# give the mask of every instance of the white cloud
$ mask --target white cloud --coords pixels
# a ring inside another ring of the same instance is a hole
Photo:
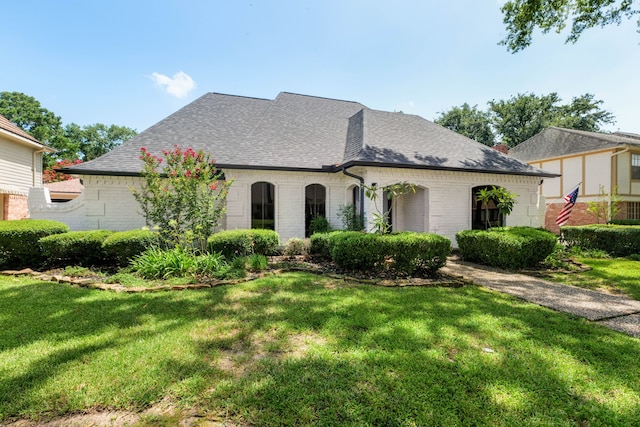
[[[153,72],[151,77],[154,82],[165,89],[168,93],[178,98],[183,98],[196,87],[195,81],[187,74],[182,71],[180,71],[172,77],[167,76],[159,73]]]

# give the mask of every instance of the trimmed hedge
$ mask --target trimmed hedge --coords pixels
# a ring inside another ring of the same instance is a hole
[[[456,239],[462,257],[466,260],[492,266],[511,269],[533,267],[543,260],[552,253],[557,243],[557,235],[545,230],[529,227],[498,227],[487,230],[466,230],[456,233]]]
[[[133,258],[143,253],[146,249],[159,246],[160,242],[160,237],[159,233],[149,230],[137,229],[128,231],[116,232],[107,237],[102,244],[102,248],[108,258],[113,259],[119,265],[124,266],[128,265]]]
[[[382,236],[392,260],[391,268],[399,272],[410,274],[417,269],[421,269],[430,272],[435,272],[446,264],[447,258],[450,254],[452,249],[450,240],[445,237],[433,234],[425,233],[400,233]]]
[[[239,229],[235,230],[227,230],[218,232],[209,237],[208,242],[208,248],[210,252],[219,252],[229,259],[241,256],[246,256],[254,254],[269,255],[274,254],[279,244],[279,236],[275,231],[266,229]]]
[[[561,227],[561,232],[564,239],[568,245],[588,249],[601,250],[606,252],[612,256],[620,257],[624,257],[636,254],[640,254],[640,226],[622,225],[599,225],[580,226],[573,226]]]
[[[345,233],[345,231],[335,231],[323,233],[316,233],[310,236],[310,252],[312,255],[319,256],[326,259],[331,259],[331,253],[332,239],[336,239],[339,234]]]
[[[618,220],[613,220],[609,221],[609,224],[618,225],[640,225],[640,220],[634,219],[616,219]]]
[[[363,232],[351,231],[345,231],[331,237],[330,242],[330,252],[332,260],[340,267],[349,270],[379,270],[383,268],[385,256],[385,249],[381,243],[382,236]]]
[[[108,259],[102,247],[103,243],[107,237],[115,232],[108,230],[93,230],[89,231],[73,231],[65,233],[53,235],[41,238],[39,242],[47,259],[48,266],[64,266],[69,265],[89,267],[108,263]]]
[[[330,258],[340,267],[349,270],[362,271],[366,270],[379,271],[385,268],[389,268],[401,274],[410,274],[417,270],[424,270],[432,273],[446,264],[446,258],[451,252],[451,242],[445,237],[433,234],[407,232],[384,235],[373,234],[356,231],[337,231],[329,233],[319,233],[311,236],[311,250],[312,254]]]
[[[47,220],[18,220],[16,221],[0,221],[0,268],[12,268],[29,267],[36,268],[41,266],[45,259],[39,240],[46,236],[68,232],[70,228],[65,224],[57,221]]]

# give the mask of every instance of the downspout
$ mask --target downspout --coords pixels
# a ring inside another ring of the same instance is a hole
[[[36,188],[36,154],[47,152],[52,150],[48,149],[44,148],[46,149],[37,150],[32,153],[32,187]]]
[[[359,180],[360,182],[360,217],[360,221],[363,226],[365,224],[364,219],[364,196],[365,192],[364,185],[364,178],[360,176],[351,173],[347,171],[345,167],[342,167],[342,171],[345,175]]]

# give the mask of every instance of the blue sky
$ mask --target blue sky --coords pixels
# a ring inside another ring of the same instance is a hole
[[[532,46],[514,55],[498,44],[505,34],[499,0],[432,1],[286,0],[211,1],[197,0],[81,0],[3,1],[0,34],[4,59],[0,68],[0,91],[20,91],[38,99],[44,107],[62,117],[63,123],[124,125],[142,131],[207,92],[214,92],[271,99],[283,91],[361,102],[371,108],[417,114],[432,121],[440,112],[465,102],[484,109],[488,100],[506,99],[519,93],[546,94],[557,91],[565,103],[584,93],[593,93],[618,120],[606,129],[640,133],[640,38],[634,21],[585,32],[577,44],[564,44],[564,35],[537,35]]]

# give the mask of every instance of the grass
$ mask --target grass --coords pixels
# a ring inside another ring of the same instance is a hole
[[[590,271],[571,273],[551,273],[552,280],[572,285],[590,289],[625,295],[640,301],[640,261],[623,258],[596,258],[579,256],[575,257],[578,261],[591,267]]]
[[[180,408],[196,408],[205,418],[257,425],[433,425],[558,426],[639,425],[640,402],[640,341],[597,325],[477,287],[449,288],[386,288],[360,285],[305,273],[290,273],[237,285],[193,291],[128,294],[92,290],[22,278],[0,276],[0,423],[23,417],[41,421],[58,416],[100,409],[140,410],[165,400]]]

